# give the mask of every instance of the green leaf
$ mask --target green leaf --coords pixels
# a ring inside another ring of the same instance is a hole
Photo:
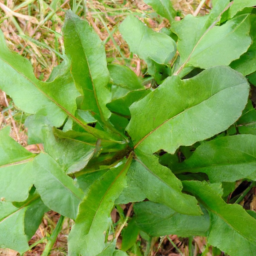
[[[73,180],[67,176],[58,164],[51,157],[44,153],[42,153],[34,159],[34,168],[35,172],[34,183],[37,190],[46,206],[55,211],[65,216],[70,218],[75,219],[77,214],[79,204],[83,197],[83,193],[75,186]]]
[[[204,215],[200,216],[194,216],[177,213],[168,207],[164,205],[151,202],[147,200],[147,202],[136,203],[134,206],[134,210],[136,215],[135,219],[137,224],[143,231],[147,233],[151,236],[163,236],[173,234],[183,237],[196,236],[206,236],[207,232],[210,227],[210,220],[206,210],[203,209]]]
[[[35,156],[20,145],[14,140],[9,136],[10,131],[10,127],[6,127],[5,129],[0,130],[0,199],[8,201],[24,201],[28,196],[29,191],[33,184],[33,173],[32,162]]]
[[[129,90],[143,89],[144,88],[140,80],[136,74],[129,68],[125,66],[114,64],[110,64],[112,65],[108,65],[108,69],[110,73],[110,77],[112,78],[113,82],[113,84]]]
[[[256,20],[256,16],[254,15],[250,15],[251,24],[251,28],[250,35],[252,39],[252,43],[249,48],[247,52],[243,54],[240,58],[234,61],[230,64],[231,68],[232,68],[243,74],[245,76],[250,74],[256,71],[256,37],[255,32]]]
[[[221,15],[227,8],[230,4],[228,0],[217,1],[210,14],[202,17],[196,17],[188,15],[180,22],[176,22],[172,24],[172,30],[179,38],[177,46],[181,59],[175,73],[178,74],[186,67],[193,66],[203,68],[207,68],[220,65],[229,65],[231,61],[237,59],[245,52],[246,52],[251,42],[249,35],[250,25],[250,19],[248,14],[242,15],[230,20],[221,26],[217,27],[215,25]]]
[[[249,100],[247,105],[242,114],[242,115],[238,121],[237,120],[236,126],[240,134],[251,134],[256,135],[256,111],[252,104],[252,101]]]
[[[136,156],[135,160],[132,164],[129,171],[131,176],[136,183],[137,187],[141,189],[148,199],[154,202],[161,203],[166,205],[178,212],[185,214],[194,215],[200,215],[201,211],[197,204],[197,201],[192,197],[182,193],[182,184],[168,168],[163,166],[159,164],[157,157],[150,155],[145,154],[139,151],[136,151]]]
[[[176,15],[176,11],[174,9],[172,5],[172,2],[168,0],[144,0],[144,2],[152,7],[158,14],[165,18],[169,20],[170,24],[173,21]]]
[[[187,64],[195,67],[208,68],[220,65],[229,65],[233,60],[237,59],[245,52],[246,52],[251,43],[251,39],[249,35],[250,27],[250,22],[249,15],[245,14],[247,15],[242,15],[229,21],[223,25],[219,27],[214,27],[200,39],[195,47],[191,53]]]
[[[211,181],[212,182],[232,182],[241,179],[247,178],[255,180],[256,178],[256,151],[255,153],[256,136],[252,135],[237,135],[235,136],[229,136],[215,139],[209,142],[205,142],[200,146],[196,150],[194,154],[187,160],[180,164],[176,165],[172,168],[175,173],[182,173],[187,172],[198,173],[196,172],[206,173]]]
[[[156,32],[149,28],[139,20],[133,16],[128,16],[122,23],[119,28],[120,31],[123,37],[128,44],[130,48],[131,52],[137,54],[140,58],[144,60],[149,64],[151,60],[152,60],[159,64],[167,64],[174,56],[176,49],[175,42],[167,35],[160,32]]]
[[[123,229],[122,232],[122,243],[121,248],[123,251],[127,251],[129,249],[136,243],[139,232],[139,229],[136,223],[134,217],[130,222],[129,220],[128,226]]]
[[[150,93],[150,90],[135,90],[137,91],[132,91],[127,93],[125,96],[118,98],[107,104],[107,106],[110,110],[112,112],[126,117],[130,117],[130,112],[129,108],[134,102],[138,101]]]
[[[229,14],[231,18],[234,16],[240,11],[247,7],[252,7],[256,5],[256,4],[255,0],[234,0],[232,5],[231,6],[229,10]]]
[[[110,213],[114,205],[114,201],[119,195],[126,184],[125,179],[126,173],[130,165],[132,158],[131,154],[126,162],[111,169],[105,172],[103,176],[91,185],[84,199],[80,205],[78,215],[74,225],[70,233],[68,242],[70,255],[77,255],[94,256],[100,253],[104,248],[104,242],[105,238],[104,233],[108,228],[111,222]],[[97,241],[97,246],[95,246],[95,241]]]
[[[84,168],[92,157],[97,143],[89,143],[72,139],[73,138],[61,138],[57,136],[61,131],[54,130],[49,127],[43,127],[44,139],[44,146],[45,152],[49,154],[62,168],[64,172],[68,173],[68,174],[77,172]]]
[[[29,250],[28,241],[34,233],[38,227],[41,222],[43,214],[47,209],[42,203],[41,199],[37,196],[33,196],[33,197],[25,202],[21,207],[17,207],[13,206],[10,202],[4,202],[0,201],[0,248],[9,248],[17,251],[21,253]]]
[[[246,79],[236,72],[227,67],[216,67],[204,71],[195,77],[182,81],[176,76],[166,79],[164,83],[155,90],[141,100],[135,103],[130,107],[131,115],[131,120],[127,128],[128,132],[133,139],[134,147],[146,152],[152,153],[162,149],[173,154],[178,147],[182,145],[187,146],[191,145],[198,141],[206,139],[225,130],[238,119],[247,102],[249,87]]]
[[[76,100],[78,93],[69,74],[66,74],[57,78],[52,82],[48,83],[37,80],[34,75],[32,66],[28,60],[20,56],[16,53],[11,52],[7,47],[2,32],[0,32],[0,66],[1,72],[6,75],[0,77],[0,88],[10,95],[14,101],[16,106],[27,113],[34,114],[40,111],[45,114],[52,124],[56,126],[60,126],[66,118],[68,116],[72,116],[76,109]]]
[[[109,80],[109,73],[107,67],[104,45],[99,38],[95,31],[94,31],[86,20],[82,20],[71,11],[67,11],[65,23],[63,28],[65,51],[71,62],[71,72],[77,88],[83,96],[83,100],[80,107],[84,110],[89,110],[96,119],[105,123],[110,115],[110,113],[105,104],[110,101],[110,92],[107,87]]]
[[[106,246],[103,251],[96,255],[99,256],[112,256],[115,250],[116,243],[115,241],[111,243]]]
[[[239,205],[234,205],[226,204],[220,196],[216,194],[214,189],[210,185],[205,182],[191,181],[187,181],[182,183],[186,191],[196,196],[203,203],[210,213],[211,219],[211,225],[210,230],[208,236],[208,243],[213,246],[217,247],[228,254],[234,256],[239,256],[244,255],[253,256],[256,248],[255,244],[256,236],[256,220],[252,217]]]
[[[0,248],[8,248],[21,252],[23,252],[29,249],[27,238],[27,237],[24,230],[24,220],[26,209],[26,207],[18,208],[14,207],[11,203],[7,202],[0,202],[0,213],[1,211],[0,220]],[[14,228],[9,228],[11,227],[16,227]]]

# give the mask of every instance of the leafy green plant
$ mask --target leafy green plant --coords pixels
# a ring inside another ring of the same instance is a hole
[[[180,21],[174,21],[175,11],[168,0],[146,0],[156,12],[169,20],[171,24],[170,33],[155,32],[134,16],[128,16],[118,28],[132,51],[147,63],[145,82],[126,66],[114,64],[107,65],[104,46],[89,24],[71,12],[67,12],[63,31],[66,60],[54,69],[48,81],[44,82],[35,79],[30,62],[7,49],[2,32],[0,36],[0,88],[12,97],[17,107],[30,115],[25,122],[28,129],[28,142],[32,144],[43,143],[44,151],[39,154],[29,152],[9,137],[10,127],[0,130],[0,247],[13,249],[22,253],[29,249],[28,242],[37,229],[45,212],[52,210],[62,215],[46,247],[44,255],[48,255],[61,227],[64,217],[74,219],[74,224],[68,238],[69,255],[101,256],[108,255],[141,255],[136,241],[139,233],[149,244],[144,255],[149,253],[151,237],[173,234],[183,237],[205,236],[209,245],[217,248],[232,256],[254,256],[256,249],[256,212],[245,210],[239,203],[244,195],[230,203],[228,195],[233,193],[237,180],[256,181],[255,129],[256,115],[249,82],[255,84],[256,64],[255,16],[254,1],[230,0],[214,0],[211,12],[203,17],[187,16]],[[115,234],[110,215],[115,206],[118,210],[120,217]],[[135,214],[126,217],[119,205],[131,203]],[[116,249],[116,240],[122,234],[122,246]],[[151,80],[154,88],[145,87],[143,83]]]

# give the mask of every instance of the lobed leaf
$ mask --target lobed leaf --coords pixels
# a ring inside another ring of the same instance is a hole
[[[67,176],[56,161],[48,155],[44,153],[42,153],[34,159],[34,168],[35,172],[34,179],[34,183],[37,190],[46,206],[55,211],[65,216],[70,218],[75,219],[78,211],[78,206],[83,198],[83,192],[75,186],[73,180]]]
[[[152,153],[162,149],[170,153],[174,153],[177,148],[182,145],[187,146],[191,145],[198,141],[206,139],[216,134],[225,130],[237,120],[241,114],[246,104],[248,96],[249,88],[247,81],[238,73],[227,67],[216,67],[203,71],[198,75],[190,79],[182,80],[174,76],[165,80],[165,82],[156,89],[141,100],[135,103],[130,107],[131,117],[127,130],[133,140],[134,147],[145,152]]]
[[[43,204],[41,200],[38,196],[34,196],[25,202],[22,206],[18,207],[9,202],[0,201],[0,248],[9,248],[22,253],[29,249],[28,242],[32,236],[35,232],[41,222],[43,215],[48,209]],[[33,212],[33,214],[30,213]]]
[[[233,17],[240,11],[247,7],[252,7],[256,5],[256,4],[255,0],[234,0],[232,5],[231,6],[229,10],[229,14],[231,18]]]
[[[104,45],[103,44],[94,30],[92,29],[87,21],[81,19],[71,11],[67,11],[65,23],[63,29],[65,49],[67,55],[71,61],[71,72],[77,88],[83,97],[80,108],[84,110],[89,110],[96,119],[105,123],[110,115],[110,113],[105,104],[110,101],[110,92],[107,87],[109,80],[109,73],[107,67]]]
[[[184,181],[183,184],[186,191],[196,196],[203,204],[207,208],[210,213],[211,219],[211,225],[208,236],[208,243],[213,246],[215,246],[229,254],[233,256],[239,256],[244,255],[253,256],[255,251],[256,229],[256,220],[250,215],[239,205],[234,205],[226,204],[223,200],[220,195],[216,194],[214,188],[205,182],[193,181]]]
[[[256,136],[252,135],[238,135],[234,136],[230,136],[218,138],[208,142],[205,142],[197,148],[191,157],[182,163],[172,167],[175,173],[179,173],[190,172],[195,173],[199,172],[207,174],[211,182],[231,182],[246,178],[254,180],[256,179],[256,154],[255,152]]]
[[[151,236],[155,236],[155,237],[168,235],[175,234],[182,237],[197,236],[206,236],[208,231],[210,227],[210,219],[208,214],[206,210],[203,210],[205,215],[199,216],[193,216],[189,215],[181,214],[175,211],[164,205],[151,202],[147,200],[147,202],[136,203],[134,206],[134,210],[136,215],[135,220],[140,229],[147,233]]]
[[[69,255],[77,255],[94,256],[103,251],[105,246],[104,243],[105,238],[104,233],[108,228],[111,222],[109,216],[114,204],[115,199],[118,197],[125,185],[125,176],[132,160],[132,156],[131,154],[126,162],[107,171],[95,182],[91,185],[79,207],[79,212],[69,236]]]
[[[34,171],[32,167],[32,163],[35,155],[31,153],[24,148],[18,143],[9,136],[10,130],[10,126],[0,130],[0,199],[8,201],[24,201],[28,196],[29,191],[33,184],[33,179]]]
[[[144,195],[151,201],[164,204],[178,212],[191,215],[200,215],[201,211],[197,204],[197,201],[192,197],[182,193],[182,184],[169,169],[159,164],[156,156],[145,154],[145,153],[137,150],[136,153],[135,161],[132,163],[128,174],[136,185],[137,189],[143,193],[135,193],[135,201],[139,201],[139,198]],[[131,190],[133,187],[128,183],[129,188],[127,188],[130,199],[133,194]]]

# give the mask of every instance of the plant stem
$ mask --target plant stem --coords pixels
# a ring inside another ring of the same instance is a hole
[[[122,229],[124,228],[128,221],[133,208],[133,203],[132,203],[129,208],[127,212],[126,217],[124,221],[118,230],[115,235],[115,239],[117,239],[121,233]]]
[[[170,238],[168,235],[167,238],[170,242],[172,245],[181,256],[185,256],[184,255],[177,246]]]
[[[64,219],[64,216],[60,216],[60,217],[56,226],[46,245],[44,250],[41,256],[48,256],[55,242],[60,231],[61,231]]]
[[[144,256],[150,256],[151,245],[152,241],[152,237],[150,237],[150,238],[147,242],[146,251],[145,249]]]
[[[193,256],[193,246],[192,241],[193,243],[193,237],[189,237],[189,256]]]
[[[247,194],[256,184],[256,182],[252,182],[250,186],[245,190],[235,202],[235,204],[239,204],[244,198]]]

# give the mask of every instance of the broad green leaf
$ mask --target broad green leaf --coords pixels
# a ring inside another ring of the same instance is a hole
[[[10,95],[14,101],[16,106],[27,113],[34,114],[40,111],[45,114],[53,125],[60,126],[67,116],[73,116],[76,109],[76,99],[79,94],[78,93],[69,74],[57,78],[52,82],[48,83],[37,80],[34,75],[32,66],[28,60],[9,50],[6,45],[2,32],[0,32],[0,67],[2,74],[0,78],[0,88]]]
[[[247,178],[251,179],[256,180],[256,154],[255,150],[256,140],[256,135],[237,135],[235,136],[229,136],[218,138],[208,142],[204,142],[201,146],[198,147],[193,155],[187,160],[180,164],[176,165],[172,168],[175,173],[182,173],[187,172],[198,173],[196,172],[206,173],[211,181],[212,182],[232,182],[241,179]]]
[[[34,171],[32,167],[32,163],[35,155],[31,153],[24,148],[18,143],[9,136],[10,131],[10,127],[6,127],[5,129],[0,130],[0,198],[7,201],[24,201],[28,196],[29,191],[33,184],[33,177]]]
[[[26,207],[20,208],[20,209],[13,206],[11,203],[7,202],[0,202],[0,208],[1,212],[0,219],[0,248],[8,248],[21,252],[23,252],[29,249],[27,237],[25,233],[24,226],[24,220],[26,209]]]
[[[181,57],[179,65],[177,66],[175,74],[179,74],[181,71],[185,71],[184,67],[193,66],[203,68],[207,68],[220,65],[229,65],[234,60],[239,58],[248,48],[250,46],[251,40],[248,34],[250,29],[250,19],[248,14],[242,15],[226,22],[224,25],[217,27],[215,25],[223,12],[227,9],[230,4],[228,0],[218,1],[210,13],[211,14],[201,17],[196,17],[188,15],[180,22],[176,22],[172,24],[172,30],[179,38],[177,46]],[[185,75],[181,73],[183,77]]]
[[[256,135],[256,111],[252,104],[253,103],[249,100],[247,105],[242,114],[242,115],[236,124],[236,128],[237,128],[240,134],[252,134]]]
[[[66,14],[66,20],[63,28],[65,51],[71,62],[71,73],[74,79],[77,88],[83,96],[83,100],[80,107],[84,110],[89,110],[97,120],[101,120],[104,124],[110,115],[110,113],[105,104],[110,101],[110,92],[107,87],[109,80],[109,72],[108,72],[104,45],[95,32],[86,20],[82,20],[72,12],[68,11]]]
[[[43,214],[47,209],[42,203],[41,199],[37,196],[33,197],[20,207],[16,207],[9,202],[0,201],[0,248],[9,248],[17,251],[21,253],[29,250],[28,241],[34,233],[38,227],[41,222]]]
[[[249,87],[245,78],[233,70],[227,67],[216,67],[204,71],[191,79],[181,80],[176,76],[166,79],[164,83],[155,90],[141,100],[135,103],[130,107],[131,115],[131,120],[127,128],[128,132],[133,139],[134,147],[146,152],[152,153],[162,149],[173,154],[178,147],[182,145],[187,146],[191,145],[198,141],[206,139],[225,130],[237,120],[241,114],[247,102]]]
[[[192,197],[182,193],[182,184],[171,171],[170,169],[159,164],[157,157],[150,155],[145,154],[139,151],[136,151],[136,156],[135,160],[132,164],[129,171],[137,186],[137,187],[141,189],[148,199],[154,202],[161,203],[166,205],[170,207],[176,211],[184,214],[195,215],[200,215],[201,211],[197,204],[197,201]]]
[[[115,241],[111,243],[105,247],[103,251],[96,255],[99,256],[112,256],[115,250],[116,243]]]
[[[214,189],[210,185],[205,182],[193,181],[182,182],[186,191],[196,196],[200,200],[210,213],[211,219],[211,225],[208,236],[208,243],[212,245],[217,247],[228,254],[234,256],[240,256],[244,255],[253,256],[256,248],[255,244],[256,236],[256,220],[251,216],[239,205],[234,205],[226,204],[220,196],[216,194]]]
[[[157,13],[163,17],[164,17],[169,20],[170,24],[173,21],[176,15],[176,11],[174,9],[170,0],[144,0],[144,2],[152,7]]]
[[[181,64],[183,64],[189,57],[195,47],[202,37],[210,30],[209,28],[215,25],[215,24],[227,7],[229,6],[230,2],[229,0],[217,0],[209,15],[206,15],[202,17],[197,17],[190,15],[186,15],[182,21],[177,21],[172,24],[171,29],[179,38],[177,46],[181,59]]]
[[[256,20],[256,16],[254,15],[250,15],[251,23],[251,28],[250,35],[252,39],[252,43],[249,48],[247,52],[243,54],[240,58],[234,61],[230,64],[231,68],[232,68],[243,74],[245,76],[250,74],[256,71],[256,37],[255,32]]]
[[[175,42],[167,35],[160,32],[156,32],[149,28],[139,20],[133,16],[128,16],[122,23],[119,28],[120,31],[123,37],[128,44],[130,48],[131,52],[137,54],[140,58],[144,60],[149,64],[151,60],[152,60],[159,64],[167,64],[174,56],[176,49]]]
[[[177,212],[164,205],[151,202],[147,200],[147,202],[136,203],[134,206],[134,210],[136,215],[135,220],[140,229],[147,233],[151,236],[163,236],[173,234],[183,237],[196,236],[206,236],[207,232],[210,227],[210,220],[206,210],[202,211],[205,213],[201,216],[194,216],[177,213]]]
[[[141,82],[136,74],[129,68],[125,66],[114,64],[110,64],[112,65],[108,65],[108,69],[110,73],[110,77],[112,78],[113,82],[113,84],[127,89],[130,90],[142,89],[144,88]]]
[[[53,129],[49,127],[43,127],[44,135],[44,146],[45,152],[49,154],[55,161],[59,163],[64,172],[69,173],[67,174],[77,172],[84,168],[92,157],[95,151],[96,143],[88,143],[81,141],[77,141],[73,139],[69,138],[62,138],[58,137],[58,133],[62,133],[60,131],[54,133]]]
[[[204,68],[204,69],[220,65],[228,65],[234,60],[239,58],[243,53],[247,51],[251,43],[251,39],[249,35],[250,27],[250,22],[249,15],[245,14],[235,18],[229,21],[223,25],[219,27],[214,27],[200,39],[191,53],[188,60],[187,64],[196,67]]]
[[[34,179],[34,183],[37,190],[46,206],[55,211],[65,216],[70,218],[75,219],[77,214],[79,204],[83,197],[83,193],[75,186],[73,180],[67,176],[56,161],[45,153],[42,153],[34,159],[34,168],[35,172]]]
[[[113,255],[114,256],[127,256],[129,255],[125,252],[120,250],[116,250]]]
[[[77,255],[94,256],[100,253],[104,248],[104,242],[105,238],[104,233],[108,228],[111,222],[110,213],[114,205],[114,200],[118,197],[125,185],[125,176],[132,160],[132,156],[131,154],[126,162],[109,170],[99,179],[91,185],[79,207],[79,212],[75,224],[70,232],[68,246],[69,244],[69,255]]]
[[[105,174],[107,170],[99,170],[97,171],[86,173],[82,175],[77,177],[77,181],[79,185],[79,187],[85,192],[83,193],[87,193],[87,192],[90,187],[95,181],[99,179]]]
[[[231,18],[232,17],[235,16],[238,12],[247,7],[252,7],[256,5],[256,1],[254,0],[234,0],[232,5],[231,6],[229,10],[229,14]]]
[[[150,90],[135,90],[137,91],[133,91],[129,92],[124,96],[114,100],[111,102],[107,104],[107,106],[110,110],[112,112],[123,116],[130,117],[130,112],[129,108],[134,102],[138,101],[150,93]]]

